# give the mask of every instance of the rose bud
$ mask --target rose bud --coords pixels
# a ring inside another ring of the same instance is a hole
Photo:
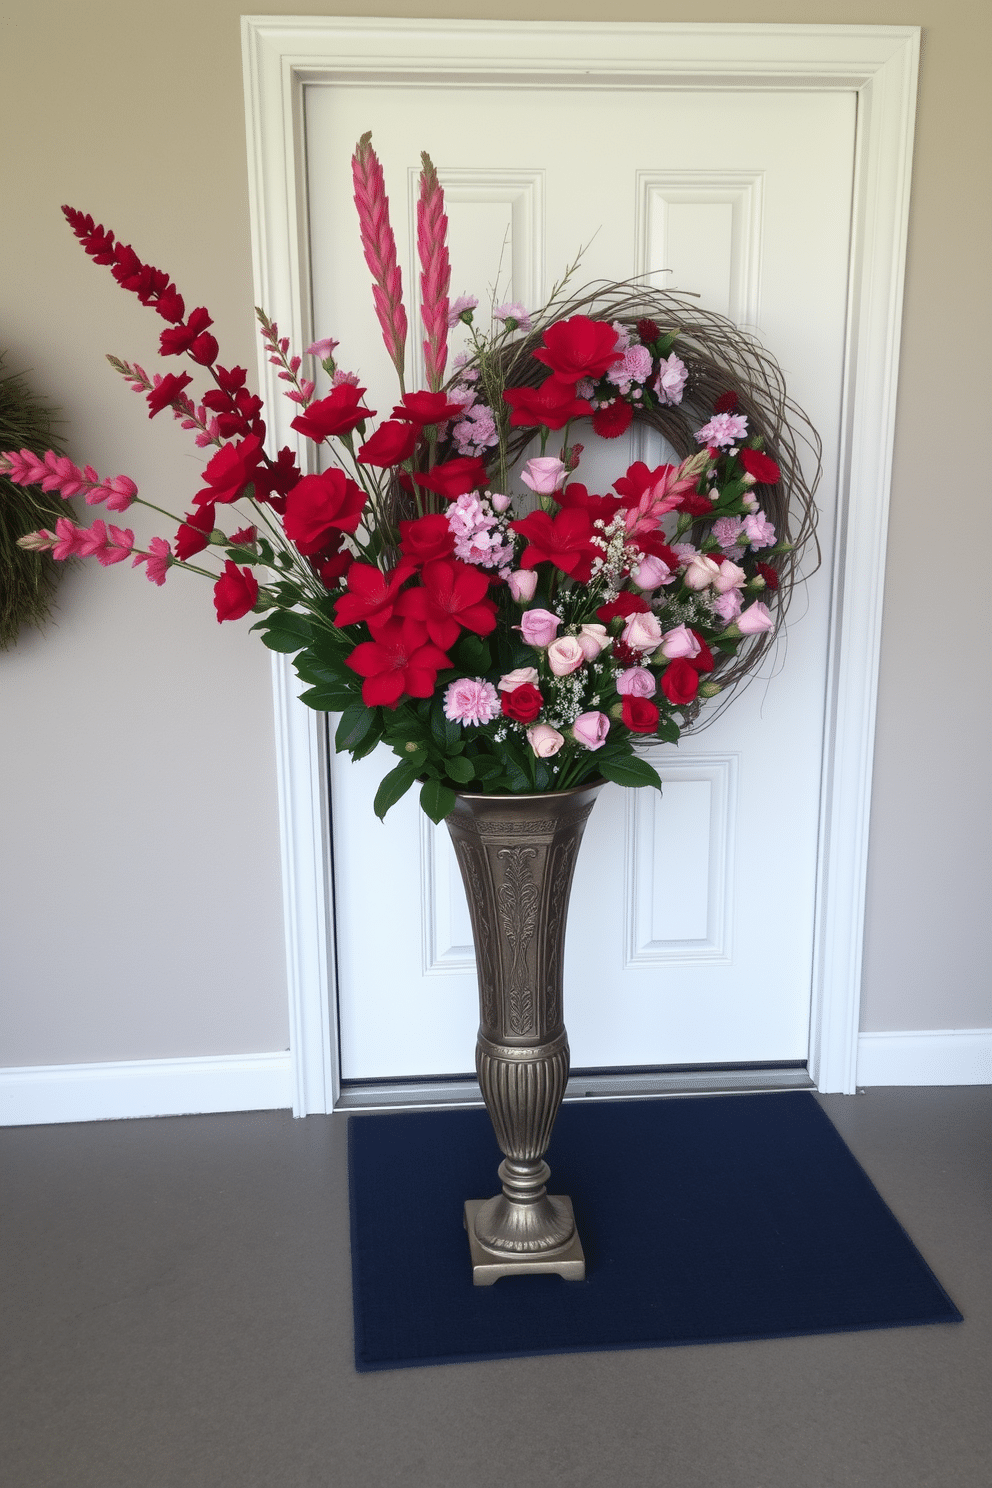
[[[573,738],[581,745],[591,751],[596,751],[605,743],[610,725],[608,716],[598,710],[581,714],[576,718],[572,728]]]
[[[519,570],[510,574],[508,582],[512,598],[518,603],[529,603],[533,598],[537,588],[538,576],[536,571]]]
[[[554,755],[561,749],[565,742],[563,735],[549,725],[543,724],[536,724],[527,730],[526,736],[535,755],[539,758],[548,758]]]
[[[513,627],[520,630],[524,641],[536,649],[543,649],[549,645],[554,638],[561,623],[559,616],[540,608],[534,608],[523,613],[520,627]]]
[[[552,672],[557,676],[569,675],[583,665],[586,659],[583,649],[576,637],[564,636],[551,642],[547,649],[547,659]]]

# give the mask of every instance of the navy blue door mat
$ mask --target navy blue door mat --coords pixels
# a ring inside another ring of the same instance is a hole
[[[482,1109],[350,1117],[349,1152],[356,1367],[360,1371],[530,1355],[770,1338],[962,1320],[960,1314],[815,1100],[807,1091],[782,1093],[565,1105],[559,1113],[548,1158],[553,1192],[571,1195],[587,1262],[585,1283],[538,1275],[506,1278],[489,1287],[474,1288],[461,1210],[465,1199],[486,1197],[497,1190],[498,1151],[487,1113]]]

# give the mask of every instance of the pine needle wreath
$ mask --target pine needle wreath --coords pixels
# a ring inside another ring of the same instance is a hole
[[[66,514],[66,502],[60,495],[43,491],[39,486],[19,486],[0,474],[0,650],[10,647],[24,624],[42,625],[49,617],[60,568],[46,552],[25,551],[17,546],[18,539]],[[39,455],[52,448],[59,450],[62,442],[52,433],[58,416],[29,385],[24,374],[4,372],[5,353],[0,350],[0,449],[28,449]]]

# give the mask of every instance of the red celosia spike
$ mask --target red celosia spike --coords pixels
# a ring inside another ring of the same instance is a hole
[[[447,353],[448,292],[450,285],[450,266],[446,245],[447,219],[444,213],[444,198],[436,169],[425,151],[422,155],[422,167],[417,213],[418,233],[418,250],[421,266],[421,312],[427,336],[424,346],[426,378],[430,389],[437,392],[442,386]]]
[[[387,351],[396,368],[402,384],[404,366],[407,320],[402,301],[401,273],[397,265],[395,242],[388,216],[388,204],[381,165],[370,143],[371,135],[368,131],[359,141],[352,159],[354,198],[359,216],[362,244],[366,262],[373,279],[373,300]]]

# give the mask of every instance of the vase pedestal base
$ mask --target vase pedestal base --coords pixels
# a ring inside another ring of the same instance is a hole
[[[498,1252],[483,1245],[475,1233],[475,1219],[478,1211],[491,1200],[467,1200],[464,1206],[464,1223],[468,1234],[474,1286],[490,1286],[503,1277],[531,1274],[557,1274],[570,1281],[585,1281],[585,1257],[577,1231],[573,1228],[571,1236],[567,1243],[555,1249],[535,1252]],[[553,1196],[555,1204],[563,1207],[574,1224],[571,1200],[565,1196]]]

